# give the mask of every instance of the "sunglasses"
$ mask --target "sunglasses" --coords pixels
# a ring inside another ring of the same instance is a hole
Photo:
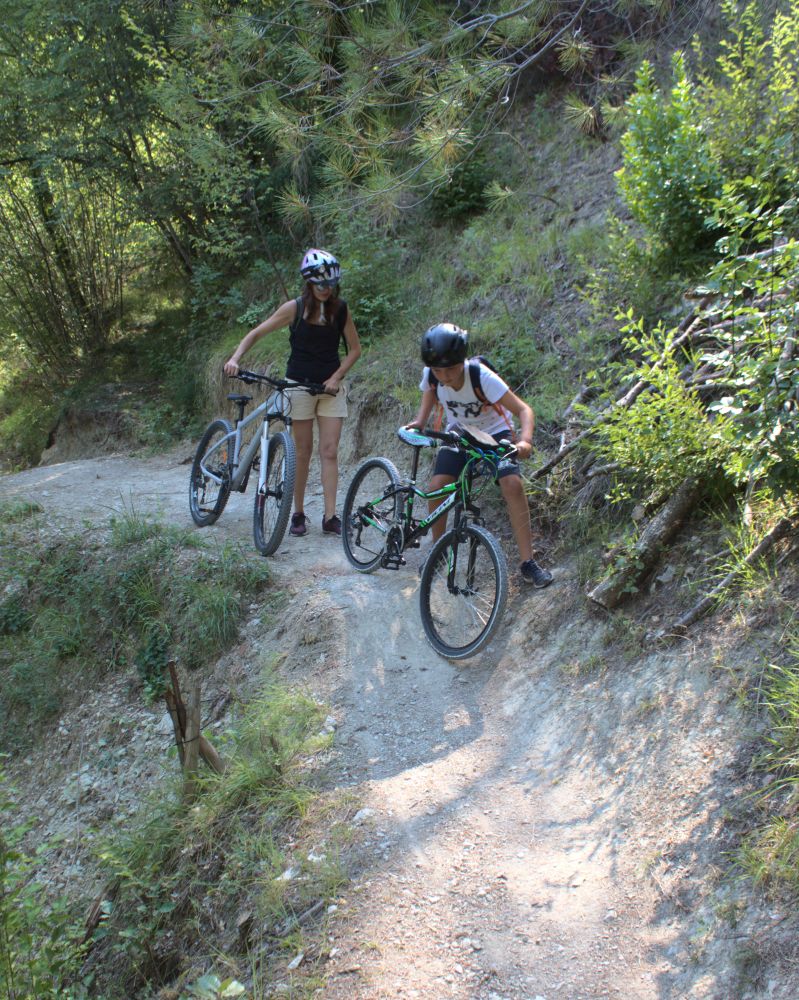
[[[321,280],[316,280],[311,282],[318,287],[323,288],[332,288],[336,287],[339,283],[339,279],[325,279]]]

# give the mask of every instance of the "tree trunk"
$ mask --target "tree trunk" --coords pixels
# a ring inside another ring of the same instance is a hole
[[[702,494],[703,487],[696,479],[688,478],[679,485],[670,498],[645,527],[624,566],[599,583],[587,595],[591,601],[609,610],[617,606],[627,593],[633,592],[637,585],[651,569],[664,548],[676,534],[686,516],[694,507]]]

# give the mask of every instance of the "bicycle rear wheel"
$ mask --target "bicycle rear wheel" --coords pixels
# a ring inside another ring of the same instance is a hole
[[[458,531],[453,529],[444,534],[433,547],[423,569],[420,590],[420,612],[426,637],[436,651],[450,660],[471,657],[489,642],[500,622],[507,597],[508,579],[507,562],[498,542],[490,533],[480,526],[469,524]]]
[[[393,463],[384,458],[371,458],[361,465],[356,472],[348,488],[342,511],[342,540],[346,556],[355,569],[361,572],[371,572],[379,566],[385,547],[388,530],[398,518],[398,497],[392,490],[400,484],[399,474]]]
[[[222,513],[230,495],[230,463],[232,444],[232,438],[224,439],[234,430],[226,420],[219,419],[212,422],[206,430],[197,448],[191,470],[189,493],[190,513],[197,526],[206,526],[214,523]]]
[[[283,539],[289,518],[293,496],[296,467],[296,454],[293,440],[287,432],[281,431],[269,437],[267,467],[264,492],[257,491],[254,503],[253,529],[255,547],[263,555],[271,555],[276,551]]]

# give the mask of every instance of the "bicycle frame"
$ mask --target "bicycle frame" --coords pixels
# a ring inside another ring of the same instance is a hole
[[[257,451],[260,446],[261,454],[258,489],[260,493],[265,487],[267,468],[267,454],[270,422],[279,419],[290,428],[292,418],[289,416],[290,404],[284,389],[276,389],[266,400],[244,417],[243,412],[246,402],[238,400],[239,414],[233,431],[222,438],[206,454],[205,459],[213,455],[222,447],[232,442],[232,457],[228,465],[231,473],[230,490],[243,492],[246,488],[247,478]],[[242,454],[241,449],[242,436],[244,429],[259,419],[263,420],[263,426],[260,434],[255,434]],[[223,479],[216,475],[202,463],[202,472],[221,485]]]
[[[403,508],[400,514],[400,523],[402,530],[402,543],[398,551],[385,553],[389,560],[398,559],[402,551],[418,542],[439,519],[446,518],[451,509],[455,511],[455,530],[459,528],[466,516],[471,515],[476,523],[480,523],[480,509],[471,502],[473,482],[478,463],[487,462],[496,468],[497,462],[495,458],[470,445],[468,449],[469,460],[456,481],[430,492],[419,489],[416,485],[420,447],[414,447],[411,476],[408,481],[387,489],[382,499],[388,499],[393,496],[404,497]],[[424,501],[443,499],[434,511],[414,524],[413,505],[417,498]],[[382,525],[374,524],[380,530]],[[391,531],[388,525],[386,535]]]

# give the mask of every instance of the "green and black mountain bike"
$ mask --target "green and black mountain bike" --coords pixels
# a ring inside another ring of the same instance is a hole
[[[357,570],[367,573],[379,568],[397,569],[405,563],[404,551],[416,546],[435,522],[453,512],[453,524],[434,545],[423,567],[420,588],[420,611],[425,635],[435,650],[451,660],[473,656],[488,643],[500,623],[507,596],[508,574],[506,559],[497,539],[481,525],[479,508],[472,502],[489,480],[496,477],[500,463],[515,454],[515,447],[474,429],[460,428],[456,430],[415,432],[401,427],[397,433],[401,440],[413,448],[412,472],[409,479],[402,479],[393,463],[385,458],[370,458],[358,468],[349,486],[343,506],[342,539],[347,558]],[[427,493],[415,485],[421,449],[441,444],[465,451],[469,460],[456,482]],[[424,518],[414,517],[414,502],[417,498],[425,504]],[[425,507],[430,500],[442,501],[431,515]],[[484,476],[478,488],[474,482]]]

